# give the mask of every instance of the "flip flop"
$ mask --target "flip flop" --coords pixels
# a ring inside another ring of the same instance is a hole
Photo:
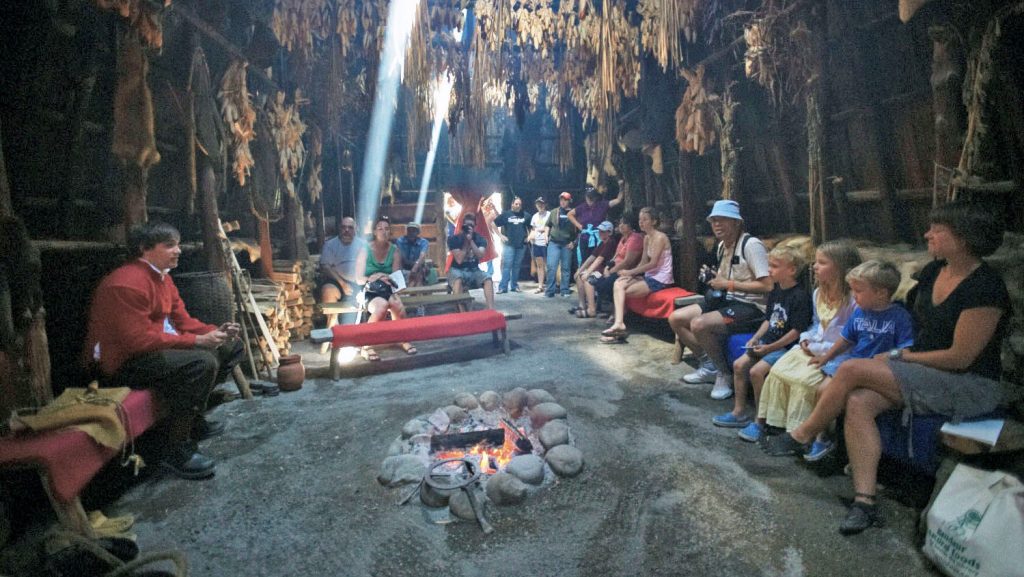
[[[380,361],[381,359],[378,353],[373,349],[369,347],[364,347],[360,353],[363,358],[368,361],[374,362],[375,361]]]
[[[403,343],[400,345],[406,354],[410,355],[414,355],[418,352],[415,346],[410,343]]]
[[[629,333],[624,329],[607,329],[601,332],[602,336],[606,337],[625,338]]]
[[[627,340],[625,336],[621,337],[613,336],[604,336],[600,338],[600,343],[612,345],[613,344],[626,344]]]
[[[576,311],[576,317],[582,319],[586,319],[591,318],[594,316],[590,314],[584,309],[580,309]]]

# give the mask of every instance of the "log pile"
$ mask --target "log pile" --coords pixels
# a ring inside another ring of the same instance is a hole
[[[290,341],[308,338],[312,327],[312,317],[315,303],[313,293],[315,269],[305,261],[292,261],[274,260],[273,265],[274,271],[269,278],[252,280],[252,291],[260,312],[266,321],[271,335],[280,351],[281,355],[290,354]],[[254,351],[259,350],[265,361],[269,361],[270,355],[264,342],[255,342]],[[257,341],[263,341],[262,337],[257,336]]]

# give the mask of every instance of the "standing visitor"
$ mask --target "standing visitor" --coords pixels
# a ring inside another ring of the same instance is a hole
[[[528,220],[527,216],[523,209],[522,199],[518,196],[513,198],[510,209],[501,213],[493,222],[500,227],[500,237],[504,245],[502,259],[501,279],[499,285],[498,294],[503,294],[509,291],[520,292],[518,280],[523,258],[527,248],[526,244]]]
[[[547,208],[546,200],[542,197],[538,197],[535,202],[536,211],[530,219],[530,232],[526,242],[531,243],[531,253],[538,280],[538,288],[533,292],[540,294],[545,292],[545,281],[546,259],[548,239],[547,234],[547,221],[550,214]]]

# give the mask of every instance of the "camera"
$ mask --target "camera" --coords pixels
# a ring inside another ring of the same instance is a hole
[[[475,228],[475,224],[471,222],[467,222],[462,224],[462,232],[467,233],[473,232],[474,228]]]
[[[713,268],[706,265],[701,267],[698,277],[699,282],[706,285],[713,279],[717,276],[717,271]]]

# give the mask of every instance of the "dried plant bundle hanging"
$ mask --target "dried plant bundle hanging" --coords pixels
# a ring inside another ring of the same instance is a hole
[[[675,113],[676,125],[676,139],[682,151],[695,152],[703,157],[708,147],[716,142],[718,128],[723,124],[718,114],[721,104],[719,96],[712,93],[705,84],[704,67],[699,65],[693,72],[681,68],[681,73],[687,81],[688,85],[681,102]]]
[[[306,130],[306,126],[300,118],[298,109],[299,105],[307,102],[302,99],[301,91],[297,89],[293,103],[289,105],[285,105],[285,96],[284,92],[278,92],[269,105],[268,112],[268,117],[274,142],[278,153],[278,166],[279,172],[289,196],[296,197],[295,180],[305,161],[305,147],[301,138]]]
[[[240,186],[244,186],[254,164],[250,143],[255,136],[256,110],[252,107],[246,81],[246,71],[247,63],[236,59],[229,66],[222,79],[219,95],[221,102],[221,114],[231,133],[231,145],[232,171]]]
[[[289,51],[299,51],[303,56],[308,58],[312,53],[314,37],[326,38],[336,27],[333,21],[335,15],[331,9],[328,0],[276,0],[272,18],[271,27],[279,43]]]

